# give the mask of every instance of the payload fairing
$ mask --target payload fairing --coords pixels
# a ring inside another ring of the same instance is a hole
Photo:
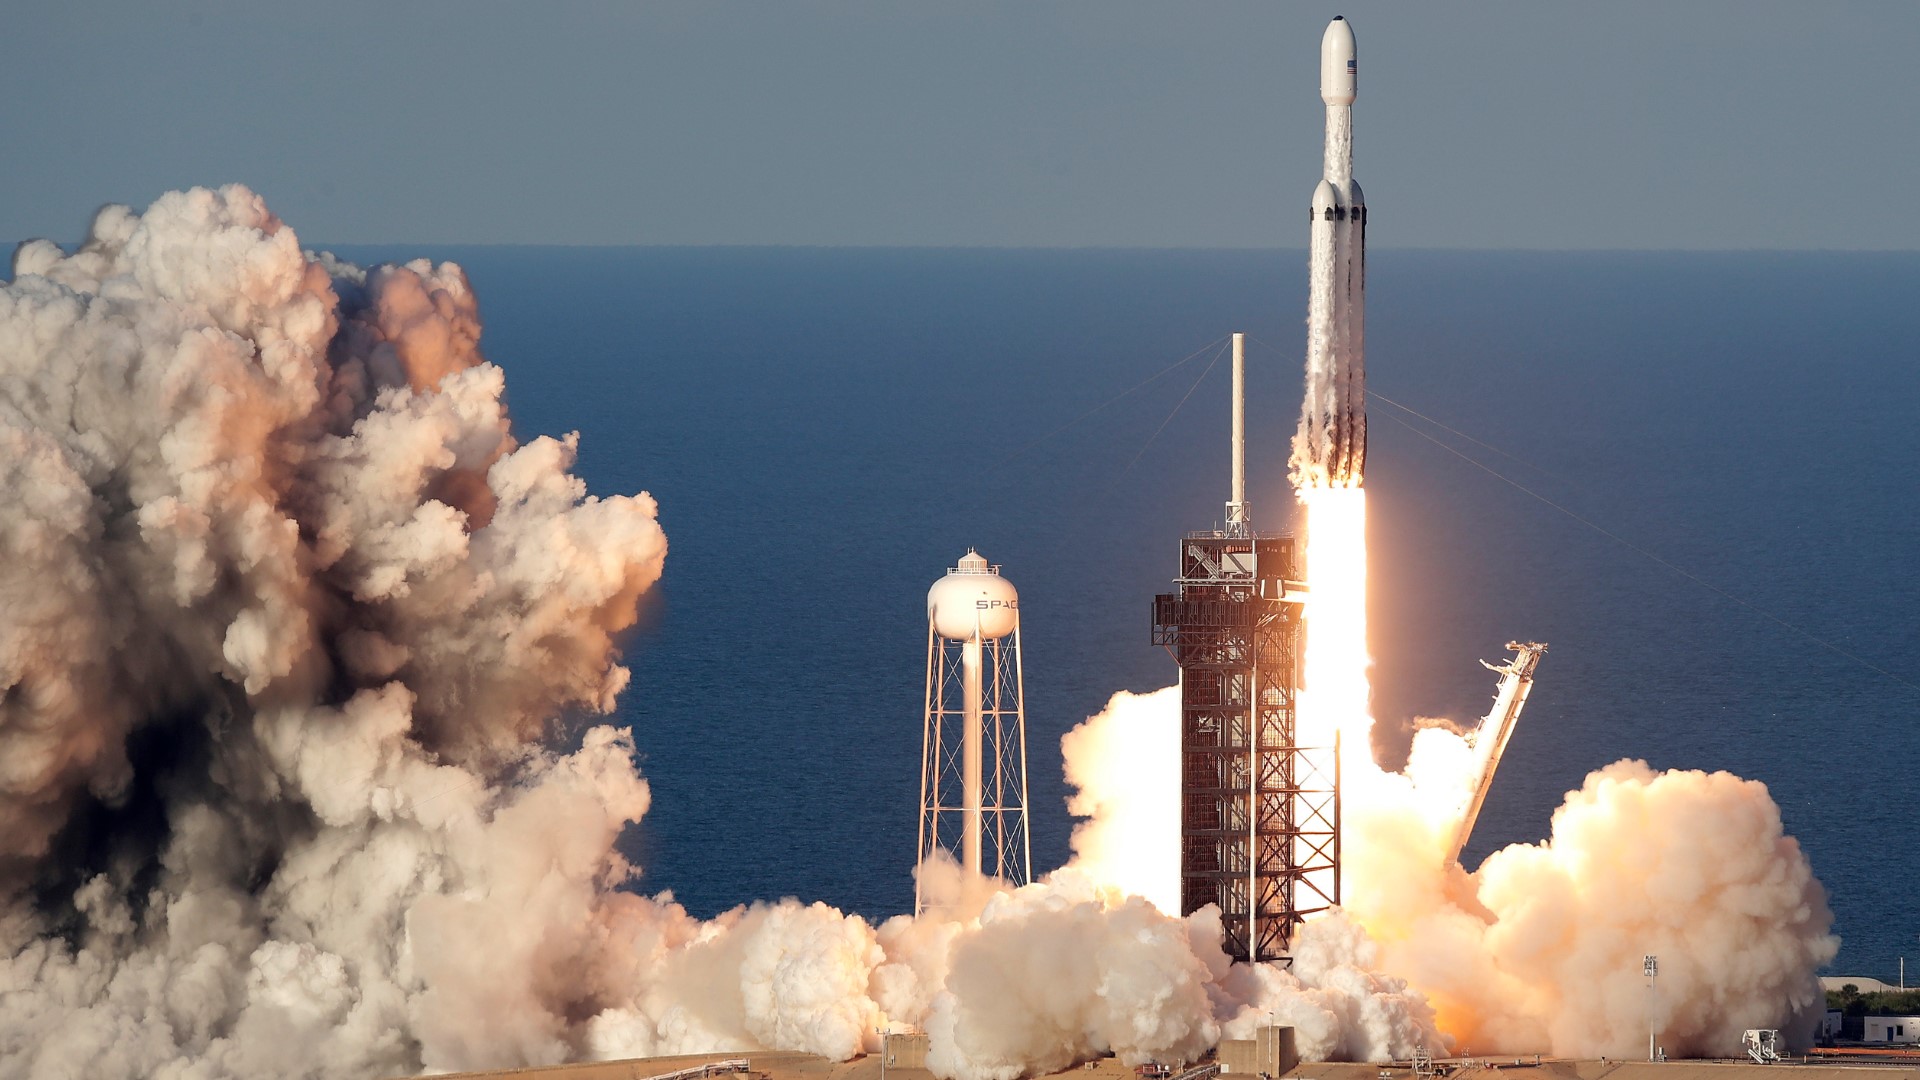
[[[1321,95],[1327,111],[1323,176],[1311,200],[1310,281],[1306,391],[1300,428],[1296,436],[1292,462],[1296,486],[1352,487],[1361,485],[1367,442],[1364,391],[1364,315],[1366,207],[1362,192],[1352,175],[1352,110],[1357,88],[1357,50],[1351,26],[1340,16],[1328,25],[1321,46]]]

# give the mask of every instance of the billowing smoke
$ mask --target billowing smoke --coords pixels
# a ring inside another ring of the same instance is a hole
[[[1547,841],[1501,849],[1470,874],[1451,861],[1451,841],[1476,779],[1472,750],[1457,731],[1429,723],[1416,734],[1407,771],[1388,774],[1364,760],[1346,762],[1342,912],[1307,924],[1296,941],[1293,974],[1309,987],[1328,987],[1320,973],[1330,941],[1348,971],[1405,984],[1431,1005],[1456,1050],[1589,1056],[1645,1053],[1650,1003],[1662,1045],[1670,1054],[1737,1055],[1745,1029],[1778,1026],[1805,1044],[1825,1004],[1815,974],[1838,950],[1824,893],[1764,785],[1723,772],[1655,771],[1640,761],[1622,761],[1591,774],[1555,813]],[[1299,1020],[1302,1048],[1357,1061],[1404,1055],[1413,1040],[1399,1034],[1373,1035],[1359,1019],[1371,1008],[1376,1029],[1392,1033],[1400,997],[1349,993],[1329,1040],[1315,1041]],[[1178,693],[1165,689],[1147,696],[1122,695],[1069,738],[1068,747],[1084,746],[1102,731],[1124,730],[1146,747],[1178,739]],[[1136,758],[1124,771],[1139,798],[1125,807],[1125,819],[1178,817],[1177,755]],[[1164,865],[1140,863],[1117,874],[1150,896],[1170,888]],[[1660,956],[1660,991],[1651,1003],[1640,961],[1648,952]],[[1098,857],[1075,862],[1092,870],[1106,865]],[[1098,819],[1075,832],[1100,834]]]
[[[1177,914],[1180,909],[1179,876],[1180,839],[1179,774],[1180,733],[1177,723],[1165,722],[1179,710],[1179,689],[1176,685],[1145,695],[1117,692],[1102,711],[1063,735],[1061,744],[1067,783],[1075,789],[1068,801],[1068,813],[1081,819],[1071,833],[1072,866],[1095,880],[1146,899],[1163,912]]]
[[[1728,1030],[1777,1018],[1832,947],[1818,888],[1758,784],[1616,766],[1563,809],[1550,844],[1501,853],[1472,879],[1418,858],[1420,798],[1381,802],[1380,851],[1408,844],[1404,897],[1381,884],[1300,931],[1293,970],[1226,963],[1216,914],[1170,915],[1168,859],[1124,875],[1116,831],[1141,818],[1177,821],[1172,752],[1143,763],[1129,748],[1177,742],[1175,695],[1122,696],[1067,743],[1083,826],[1074,867],[1014,892],[938,863],[922,869],[930,911],[873,925],[823,905],[780,899],[698,921],[666,896],[641,896],[615,842],[649,807],[627,732],[570,718],[608,713],[627,681],[614,641],[662,570],[667,545],[647,495],[595,498],[572,473],[575,438],[515,440],[503,406],[504,375],[481,356],[478,304],[458,266],[423,262],[363,269],[307,251],[247,189],[170,193],[142,212],[109,206],[73,254],[41,241],[22,246],[0,302],[0,740],[0,1078],[357,1077],[618,1057],[781,1048],[845,1058],[872,1047],[877,1026],[927,1029],[936,1073],[959,1080],[1007,1080],[1110,1051],[1127,1061],[1185,1061],[1272,1018],[1296,1027],[1305,1056],[1382,1059],[1441,1044],[1440,1027],[1493,1043],[1586,1038],[1570,1019],[1600,1009],[1609,1039],[1635,1019],[1616,953],[1660,950],[1678,1047],[1720,1047]],[[1627,867],[1627,844],[1652,836],[1648,863]]]
[[[1445,1044],[1425,997],[1379,967],[1377,948],[1357,923],[1338,915],[1308,923],[1296,938],[1292,970],[1265,964],[1228,966],[1222,949],[1218,910],[1208,906],[1186,920],[1200,959],[1214,974],[1225,1038],[1249,1038],[1266,1017],[1295,1027],[1297,1047],[1305,1060],[1405,1060],[1419,1047],[1435,1048]],[[1146,694],[1116,693],[1103,711],[1069,731],[1061,740],[1067,778],[1078,789],[1069,801],[1070,812],[1087,818],[1073,830],[1074,859],[1052,881],[1088,879],[1117,894],[1131,894],[1168,915],[1179,912],[1180,747],[1178,686]]]
[[[967,904],[916,922],[901,916],[881,928],[883,942],[902,933],[948,936],[939,971],[924,971],[943,986],[924,1006],[891,1014],[930,1033],[932,1071],[964,1080],[1005,1080],[1058,1069],[1109,1052],[1129,1064],[1193,1061],[1222,1038],[1247,1038],[1269,1021],[1294,1026],[1303,1057],[1383,1061],[1441,1041],[1429,1005],[1400,980],[1378,973],[1372,944],[1344,919],[1326,919],[1307,928],[1305,949],[1293,972],[1269,965],[1232,965],[1223,951],[1218,911],[1210,907],[1182,920],[1071,865],[1042,883],[992,894],[973,918],[943,924],[942,920],[972,910]]]
[[[1431,995],[1448,1031],[1474,1048],[1514,1052],[1545,1047],[1562,1056],[1628,1055],[1647,1046],[1650,1007],[1662,1048],[1674,1055],[1737,1055],[1745,1029],[1776,1027],[1806,1046],[1825,1004],[1815,973],[1838,951],[1825,894],[1763,784],[1722,772],[1656,771],[1639,761],[1621,761],[1591,774],[1554,814],[1549,840],[1537,845],[1513,845],[1490,855],[1472,875],[1423,855],[1451,834],[1424,807],[1449,804],[1447,788],[1459,786],[1457,736],[1430,728],[1415,743],[1408,776],[1380,785],[1357,812],[1358,860],[1349,863],[1350,911],[1380,942],[1384,965]],[[1660,957],[1659,989],[1652,1001],[1640,965],[1645,953]]]
[[[504,413],[502,372],[481,358],[477,305],[458,266],[422,263],[365,270],[309,253],[249,190],[170,193],[142,213],[109,206],[72,255],[45,241],[22,246],[0,300],[0,561],[0,944],[0,1074],[11,1076],[365,1075],[502,1060],[554,1060],[579,1048],[575,1018],[625,998],[628,979],[609,943],[640,935],[612,840],[648,806],[628,735],[605,726],[577,732],[571,754],[542,749],[557,716],[608,711],[627,678],[612,643],[661,571],[666,545],[648,496],[592,498],[571,472],[575,439],[515,441]]]
[[[575,439],[514,439],[503,407],[504,375],[481,356],[479,307],[458,266],[423,262],[365,269],[307,251],[254,193],[240,187],[169,194],[144,211],[107,207],[75,253],[41,241],[22,246],[0,303],[0,598],[0,1077],[361,1077],[616,1057],[783,1047],[842,1059],[870,1048],[876,1026],[927,1028],[940,1075],[970,1080],[1015,1077],[1109,1051],[1131,1061],[1187,1061],[1271,1013],[1300,1024],[1309,1054],[1400,1053],[1431,1026],[1419,1000],[1374,974],[1342,934],[1329,939],[1315,989],[1282,972],[1229,967],[1208,913],[1184,921],[1075,870],[1015,892],[939,864],[924,868],[932,911],[874,926],[826,906],[782,899],[697,921],[669,898],[640,896],[614,842],[650,802],[627,732],[566,718],[608,712],[627,681],[614,642],[661,571],[667,546],[648,496],[594,498],[571,472]],[[1089,808],[1106,815],[1120,804],[1100,802],[1102,765],[1079,777]]]

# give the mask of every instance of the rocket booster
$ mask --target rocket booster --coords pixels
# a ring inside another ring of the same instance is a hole
[[[1338,16],[1328,26],[1321,43],[1321,96],[1326,108],[1324,173],[1310,203],[1310,281],[1306,395],[1300,428],[1294,441],[1293,468],[1296,483],[1317,486],[1359,486],[1363,472],[1366,447],[1364,388],[1364,308],[1366,208],[1363,194],[1352,176],[1352,110],[1357,88],[1357,50],[1351,25]]]

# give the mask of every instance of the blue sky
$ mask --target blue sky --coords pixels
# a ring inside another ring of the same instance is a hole
[[[168,187],[238,181],[254,186],[310,242],[1296,247],[1320,161],[1317,38],[1335,12],[1353,19],[1361,45],[1356,174],[1368,193],[1374,246],[1463,248],[1920,249],[1920,5],[1736,3],[1485,4],[1077,3],[1059,4],[399,3],[109,3],[16,5],[0,42],[0,125],[9,151],[0,188],[0,238],[77,237],[97,204],[147,201]]]

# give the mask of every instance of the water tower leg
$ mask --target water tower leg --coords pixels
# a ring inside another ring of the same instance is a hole
[[[982,746],[983,741],[982,690],[982,642],[976,637],[964,642],[963,649],[964,730],[962,752],[963,784],[963,862],[969,873],[978,874],[982,871]]]

